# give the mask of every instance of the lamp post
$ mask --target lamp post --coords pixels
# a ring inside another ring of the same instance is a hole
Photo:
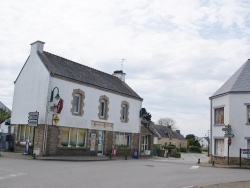
[[[59,90],[58,87],[54,87],[54,88],[51,92],[50,102],[54,101],[53,100],[53,98],[55,98],[57,100],[61,99],[60,98],[59,94]],[[54,97],[54,93],[55,89],[57,89],[57,93],[55,97]]]

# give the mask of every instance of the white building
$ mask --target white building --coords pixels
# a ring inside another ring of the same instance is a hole
[[[210,98],[211,106],[211,145],[211,160],[217,163],[223,164],[227,164],[227,158],[229,153],[229,164],[235,164],[239,162],[239,152],[240,148],[245,149],[250,149],[250,60],[249,60],[243,64]],[[231,125],[231,134],[225,135],[226,132],[222,130],[226,125]],[[249,155],[242,155],[244,164],[250,165],[250,159],[248,159]],[[228,137],[231,137],[231,144],[228,151]],[[232,137],[233,133],[234,137]]]
[[[200,145],[200,146],[204,148],[205,146],[205,148],[209,146],[209,138],[207,137],[200,137],[199,136],[198,141]]]
[[[32,146],[34,136],[34,151],[38,154],[48,155],[52,154],[69,155],[86,155],[107,154],[111,151],[112,147],[122,145],[132,149],[139,149],[139,133],[140,121],[139,114],[142,104],[142,98],[129,87],[125,82],[125,74],[121,71],[115,71],[113,75],[108,74],[44,51],[44,42],[38,41],[31,44],[31,53],[24,65],[15,82],[15,86],[11,121],[11,125],[15,125],[15,152],[22,151],[25,143],[28,139]],[[27,125],[29,112],[39,112],[38,126],[36,128]]]

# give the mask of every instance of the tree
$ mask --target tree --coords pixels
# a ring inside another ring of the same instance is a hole
[[[196,140],[196,136],[192,134],[188,134],[187,136],[186,134],[186,139],[188,143],[188,147],[192,146],[196,146],[201,147],[197,139]]]
[[[0,124],[1,124],[7,119],[11,117],[11,116],[10,112],[6,109],[0,108]]]
[[[142,120],[146,120],[147,122],[151,121],[152,114],[151,116],[150,112],[149,114],[145,108],[142,108],[140,111],[140,117]]]
[[[161,118],[158,120],[158,124],[161,125],[169,127],[169,128],[175,130],[173,129],[177,129],[178,128],[174,125],[176,125],[176,121],[171,118]]]

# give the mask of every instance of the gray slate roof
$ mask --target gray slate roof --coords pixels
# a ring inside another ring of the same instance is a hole
[[[217,96],[229,93],[241,93],[250,92],[250,60],[248,59],[230,78],[210,97],[212,98],[217,97]]]
[[[168,132],[171,131],[167,126],[161,125],[160,125],[153,124],[149,126],[149,128],[155,135],[157,137],[169,138],[169,136]],[[181,140],[185,140],[184,136],[182,135],[177,131],[172,130],[172,138],[175,138]]]
[[[76,82],[80,82],[86,85],[87,85],[101,89],[107,90],[113,92],[130,97],[140,100],[143,100],[140,96],[129,87],[126,83],[122,81],[118,78],[110,74],[105,73],[92,68],[86,66],[58,56],[50,53],[48,52],[43,51],[43,53],[37,52],[41,60],[44,64],[47,69],[51,74],[52,75],[67,78],[71,80]]]

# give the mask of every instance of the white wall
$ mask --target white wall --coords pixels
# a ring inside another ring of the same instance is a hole
[[[225,105],[224,110],[224,124],[226,125],[230,124],[232,127],[232,134],[234,134],[235,135],[232,139],[231,137],[232,143],[230,147],[230,157],[238,157],[239,155],[239,149],[241,148],[246,149],[247,147],[247,137],[250,138],[250,125],[246,125],[247,119],[247,112],[246,105],[243,104],[246,103],[250,103],[250,95],[248,94],[231,94],[219,98],[213,99],[212,104],[213,113],[212,114],[212,122],[214,122],[214,111],[213,107],[219,106],[221,105]],[[224,137],[224,133],[226,133],[221,129],[225,126],[216,126],[212,125],[212,131],[213,145],[212,154],[214,154],[214,138],[219,137]],[[227,142],[228,138],[224,138],[224,156],[227,156],[227,148],[228,150]]]
[[[105,91],[96,89],[92,87],[84,86],[80,84],[74,83],[67,81],[55,78],[51,78],[51,89],[58,87],[60,92],[60,96],[64,101],[64,106],[62,112],[58,115],[60,119],[58,125],[60,126],[75,127],[82,128],[86,128],[91,129],[91,120],[105,122],[113,123],[114,127],[113,131],[130,132],[134,133],[138,133],[140,124],[139,112],[141,108],[142,101],[137,100],[123,96],[115,94]],[[72,107],[71,103],[72,99],[72,93],[74,89],[79,89],[85,92],[84,107],[84,112],[83,116],[76,116],[72,115],[70,111]],[[108,120],[99,120],[98,113],[99,99],[101,95],[106,95],[109,99],[109,109],[108,116],[109,116]],[[129,104],[129,119],[128,123],[122,123],[120,119],[121,103],[123,101],[127,101]],[[50,112],[49,119],[49,124],[51,124],[52,118],[52,112]]]
[[[37,55],[31,55],[24,66],[21,73],[18,78],[15,84],[13,101],[11,121],[11,124],[28,124],[28,113],[30,112],[39,111],[39,124],[45,124],[46,104],[47,106],[48,96],[49,74],[44,65],[40,59]]]

